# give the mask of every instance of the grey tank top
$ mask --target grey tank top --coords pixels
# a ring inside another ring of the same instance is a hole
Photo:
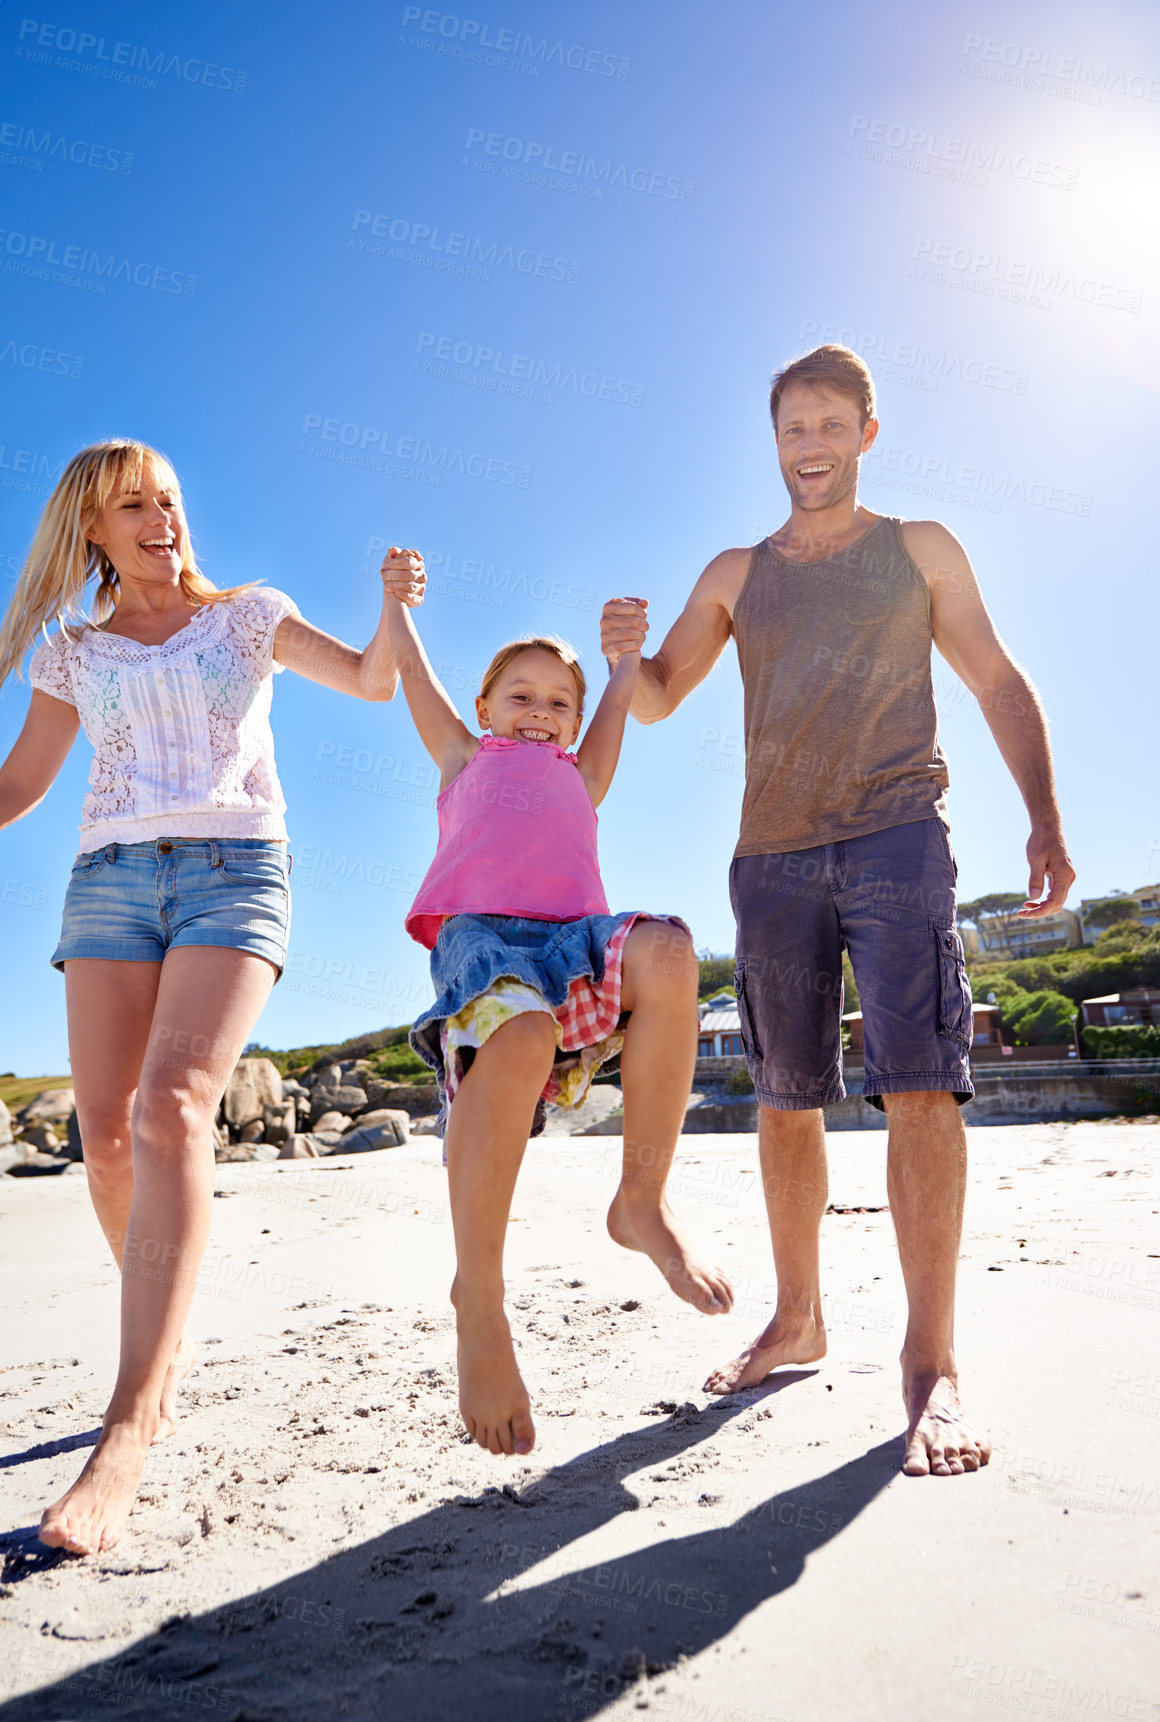
[[[746,780],[737,856],[786,852],[863,836],[891,826],[946,816],[947,767],[938,743],[931,669],[932,632],[928,586],[903,547],[898,519],[882,516],[860,539],[829,557],[809,564],[788,560],[767,539],[755,547],[732,621],[744,687]]]

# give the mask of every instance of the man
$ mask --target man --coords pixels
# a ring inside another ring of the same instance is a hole
[[[663,719],[709,673],[731,634],[736,640],[745,693],[746,777],[740,836],[729,878],[737,927],[737,994],[746,1054],[759,1105],[760,1156],[778,1286],[777,1310],[759,1338],[705,1384],[723,1395],[756,1384],[779,1365],[813,1363],[826,1349],[819,1285],[819,1232],[828,1196],[822,1107],[841,1099],[841,950],[848,949],[863,1010],[867,1099],[888,1114],[888,1191],[910,1311],[901,1361],[907,1429],[903,1470],[911,1475],[975,1472],[991,1455],[990,1441],[968,1421],[959,1400],[953,1338],[954,1294],[966,1178],[966,1144],[958,1106],[970,1098],[971,998],[955,916],[955,868],[944,811],[947,771],[938,743],[931,673],[931,641],[977,699],[1030,816],[1028,920],[1061,907],[1075,878],[1061,829],[1045,720],[1035,689],[996,634],[964,549],[942,524],[877,516],[857,501],[859,463],[878,435],[873,383],[865,362],[847,348],[828,344],[791,363],[774,378],[770,403],[780,468],[792,502],[789,521],[755,548],[725,550],[708,565],[656,656],[644,659],[632,711],[645,724]],[[643,608],[630,599],[605,606],[601,643],[610,662],[644,641]]]

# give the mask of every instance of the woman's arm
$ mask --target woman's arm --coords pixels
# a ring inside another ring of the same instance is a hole
[[[409,710],[422,742],[441,771],[441,788],[445,788],[462,770],[479,749],[479,738],[468,729],[432,668],[405,603],[392,598],[386,601],[387,622],[393,653]]]
[[[382,563],[383,605],[377,630],[370,643],[361,652],[296,616],[283,619],[274,636],[274,658],[284,667],[317,683],[368,701],[388,701],[393,698],[399,682],[388,622],[388,607],[391,603],[414,604],[421,602],[426,575],[420,553],[391,547]]]
[[[626,720],[637,688],[642,655],[637,651],[622,651],[613,666],[608,684],[577,751],[577,762],[594,805],[599,807],[609,788],[618,762]],[[619,602],[638,604],[643,617],[644,605],[640,600],[626,599]]]
[[[41,802],[58,774],[77,734],[79,719],[77,709],[68,702],[54,698],[38,688],[33,690],[28,714],[23,728],[7,758],[0,766],[0,829],[13,823]]]

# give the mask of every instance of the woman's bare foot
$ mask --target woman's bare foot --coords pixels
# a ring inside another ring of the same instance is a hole
[[[59,1500],[44,1511],[39,1528],[39,1540],[46,1545],[82,1555],[94,1555],[114,1546],[128,1521],[150,1445],[152,1431],[144,1431],[138,1426],[120,1422],[103,1431],[77,1482]]]
[[[904,1375],[903,1394],[908,1418],[903,1473],[910,1476],[928,1475],[947,1476],[976,1471],[988,1463],[992,1452],[991,1440],[972,1425],[962,1409],[955,1381],[946,1375],[929,1372],[915,1374],[908,1381]]]
[[[791,1320],[776,1315],[760,1336],[737,1357],[711,1373],[704,1385],[704,1391],[724,1395],[757,1385],[778,1366],[816,1362],[825,1356],[827,1347],[826,1334],[820,1315],[808,1314],[803,1318]]]
[[[609,1235],[622,1247],[647,1254],[678,1296],[706,1314],[727,1313],[733,1305],[733,1289],[723,1271],[703,1260],[687,1231],[677,1221],[662,1196],[659,1204],[648,1190],[636,1193],[632,1186],[620,1186],[606,1218]]]
[[[466,1430],[475,1442],[494,1454],[528,1454],[536,1439],[529,1397],[518,1368],[502,1302],[476,1299],[453,1288],[452,1297],[457,1313],[459,1404]]]
[[[160,1398],[160,1419],[157,1432],[153,1437],[154,1443],[167,1439],[175,1433],[178,1424],[177,1397],[179,1387],[194,1368],[198,1360],[197,1350],[187,1336],[183,1333],[166,1375]]]

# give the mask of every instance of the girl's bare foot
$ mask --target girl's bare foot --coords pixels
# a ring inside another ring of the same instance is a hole
[[[95,1555],[115,1545],[128,1521],[150,1445],[152,1432],[122,1421],[103,1430],[95,1448],[76,1483],[59,1500],[44,1511],[39,1528],[39,1540],[46,1545],[82,1555]]]
[[[453,1289],[452,1297],[457,1311],[459,1404],[466,1430],[475,1442],[494,1454],[525,1454],[533,1450],[535,1435],[528,1394],[517,1366],[509,1328],[501,1302],[476,1300]]]
[[[727,1313],[733,1304],[733,1290],[722,1270],[704,1261],[686,1230],[675,1219],[663,1197],[659,1204],[649,1191],[621,1185],[606,1217],[610,1237],[623,1247],[645,1253],[664,1276],[675,1294],[705,1314]]]
[[[724,1395],[757,1385],[774,1369],[783,1365],[812,1363],[824,1357],[827,1349],[825,1329],[820,1318],[811,1314],[791,1321],[776,1315],[760,1336],[737,1357],[711,1374],[704,1384],[704,1391]]]

